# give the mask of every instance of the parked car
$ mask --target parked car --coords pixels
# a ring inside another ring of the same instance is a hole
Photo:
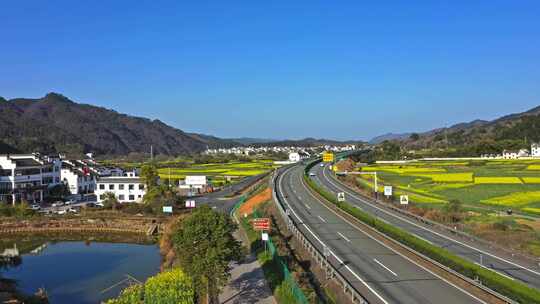
[[[73,208],[71,208],[71,207],[67,209],[67,212],[72,213],[77,213],[78,212],[77,209]]]
[[[96,202],[95,205],[97,207],[104,207],[104,204],[101,202]]]
[[[31,210],[33,210],[37,211],[41,209],[40,205],[36,204],[32,204],[30,207]]]
[[[57,201],[53,203],[52,206],[53,207],[57,207],[64,206],[64,202],[60,201]]]
[[[58,216],[59,215],[63,215],[67,213],[67,210],[63,209],[65,210],[61,210],[57,211]]]
[[[316,174],[312,172],[311,173],[310,171],[309,176],[316,176]]]

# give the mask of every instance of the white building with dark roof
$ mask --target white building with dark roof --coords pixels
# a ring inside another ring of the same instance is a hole
[[[51,157],[45,157],[38,154],[15,154],[11,155],[7,154],[5,155],[0,155],[0,202],[8,202],[14,204],[17,202],[26,201],[30,203],[37,203],[42,201],[48,187],[56,185],[60,183],[60,172],[61,162],[59,158]]]
[[[67,186],[71,194],[84,194],[93,193],[96,187],[96,183],[98,174],[95,168],[91,167],[86,163],[82,161],[78,160],[62,160],[61,176],[62,182]]]

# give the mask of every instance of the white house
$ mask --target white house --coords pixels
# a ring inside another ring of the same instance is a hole
[[[293,152],[289,153],[289,161],[292,162],[299,162],[300,160],[300,154],[297,152]]]
[[[518,151],[508,150],[503,150],[502,155],[503,159],[517,159],[518,157]]]
[[[114,193],[119,202],[142,202],[142,199],[146,192],[146,188],[144,183],[140,177],[134,176],[125,176],[121,177],[102,177],[97,180],[97,186],[95,193],[97,197],[97,201],[101,202],[105,200],[105,193],[110,192]]]
[[[180,185],[180,188],[185,189],[201,189],[205,188],[208,184],[208,181],[206,176],[201,176],[195,175],[193,176],[186,176],[184,181],[185,182]]]
[[[531,156],[534,157],[540,157],[540,144],[538,143],[532,143],[531,146]]]
[[[24,200],[30,203],[36,203],[42,201],[48,187],[53,186],[60,183],[60,171],[61,163],[59,158],[53,157],[42,156],[38,154],[18,154],[8,155],[0,155],[0,201],[15,203]]]
[[[519,151],[511,150],[503,150],[503,151],[502,155],[503,159],[516,159],[529,156],[529,153],[527,149],[520,149]]]
[[[96,187],[97,175],[94,170],[82,161],[72,160],[63,160],[62,162],[61,177],[62,181],[68,188],[71,194],[82,194],[93,193]]]

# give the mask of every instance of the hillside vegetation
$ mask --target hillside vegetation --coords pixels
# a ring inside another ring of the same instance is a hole
[[[201,152],[209,146],[228,146],[236,144],[230,141],[220,139],[212,136],[186,133],[157,120],[131,116],[107,109],[86,104],[76,103],[59,94],[49,93],[45,97],[37,99],[27,99],[21,98],[6,100],[0,97],[0,153],[31,152],[80,154],[88,152],[110,155],[125,155],[132,152],[149,152],[152,144],[155,154],[177,155]]]

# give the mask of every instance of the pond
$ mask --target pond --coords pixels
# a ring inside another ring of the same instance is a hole
[[[3,277],[17,280],[19,289],[29,293],[34,293],[40,288],[45,288],[51,304],[95,304],[109,298],[114,297],[134,279],[142,281],[158,272],[160,265],[160,256],[158,247],[154,245],[143,245],[119,243],[77,242],[67,242],[49,243],[41,252],[34,254],[22,254],[22,261],[20,265],[2,272]],[[125,281],[130,276],[129,281]]]

